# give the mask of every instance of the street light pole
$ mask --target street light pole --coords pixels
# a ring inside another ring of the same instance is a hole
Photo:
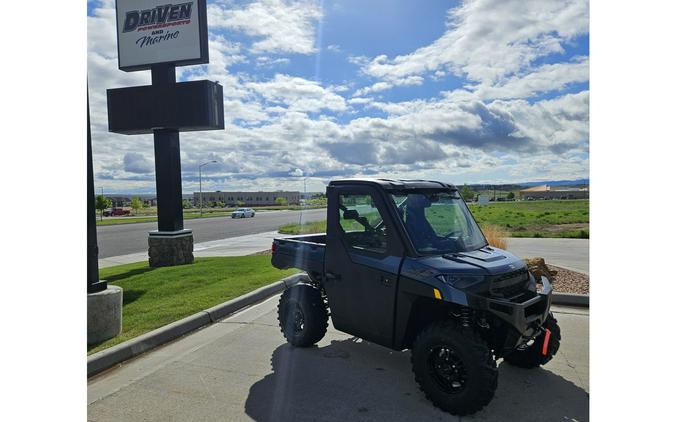
[[[199,167],[199,177],[200,207],[200,217],[204,216],[203,215],[203,207],[202,190],[201,169],[204,166],[213,163],[217,163],[217,161],[213,160],[200,164]]]

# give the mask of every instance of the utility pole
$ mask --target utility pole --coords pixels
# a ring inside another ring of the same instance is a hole
[[[201,168],[206,165],[213,163],[217,163],[217,161],[213,160],[206,162],[199,165],[199,177],[200,207],[200,217],[204,216],[203,215],[203,208],[202,191],[202,187]]]

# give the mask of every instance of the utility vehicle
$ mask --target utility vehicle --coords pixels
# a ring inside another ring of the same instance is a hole
[[[497,386],[496,358],[529,369],[547,363],[557,352],[561,336],[557,322],[549,310],[552,286],[544,276],[539,282],[529,273],[524,262],[507,251],[490,246],[455,187],[441,182],[411,180],[349,179],[333,181],[327,187],[327,233],[278,238],[273,241],[272,263],[277,269],[298,268],[307,272],[309,280],[283,291],[278,308],[278,319],[284,337],[294,346],[308,347],[320,341],[326,333],[329,315],[336,329],[394,350],[410,349],[414,377],[426,397],[441,409],[457,415],[474,413],[490,402]]]

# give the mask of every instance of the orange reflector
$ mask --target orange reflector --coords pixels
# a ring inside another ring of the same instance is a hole
[[[440,300],[441,299],[442,299],[441,293],[438,289],[434,288],[434,296],[435,298]]]
[[[546,356],[547,354],[549,341],[550,339],[550,335],[551,333],[549,329],[546,329],[545,331],[545,335],[542,350],[542,355]]]

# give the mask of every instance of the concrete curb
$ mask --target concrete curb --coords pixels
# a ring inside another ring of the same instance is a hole
[[[91,377],[124,361],[148,351],[200,328],[215,322],[239,310],[268,298],[299,282],[306,277],[306,274],[296,274],[228,301],[169,324],[117,345],[91,355],[87,357],[87,378]]]
[[[589,307],[589,295],[582,294],[566,293],[559,293],[553,292],[552,304],[562,305],[582,307]]]

